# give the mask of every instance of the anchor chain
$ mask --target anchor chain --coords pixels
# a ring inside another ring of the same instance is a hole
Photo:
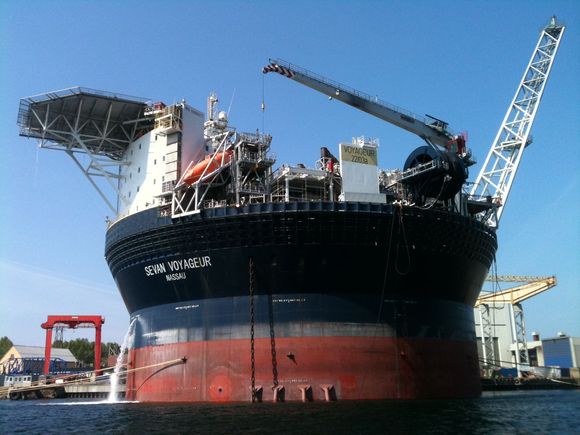
[[[254,266],[253,259],[254,258],[250,257],[249,262],[249,293],[250,315],[250,344],[251,366],[251,399],[252,403],[256,402],[255,375],[255,341],[254,337],[255,333],[254,329],[255,327],[254,294]]]
[[[274,326],[273,305],[273,301],[272,294],[269,294],[269,318],[270,338],[271,350],[272,362],[273,384],[272,390],[274,389],[279,385],[278,378],[277,359],[276,350],[275,335]]]

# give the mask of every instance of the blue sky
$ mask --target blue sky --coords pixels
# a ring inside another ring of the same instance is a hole
[[[205,111],[205,99],[210,91],[217,91],[226,110],[231,103],[230,120],[242,132],[263,128],[274,136],[273,149],[280,163],[314,163],[321,145],[336,151],[338,143],[362,135],[380,138],[379,164],[384,168],[401,167],[407,155],[421,143],[416,137],[274,74],[263,78],[260,71],[271,56],[285,59],[420,114],[427,113],[447,121],[455,131],[467,131],[474,154],[482,163],[512,98],[542,28],[554,13],[568,26],[532,132],[535,142],[527,149],[501,222],[497,261],[498,273],[518,275],[558,275],[559,286],[524,303],[528,333],[536,329],[546,338],[561,330],[580,337],[580,211],[579,160],[580,114],[580,5],[574,1],[412,1],[229,2],[79,1],[0,1],[0,131],[4,139],[0,151],[0,192],[4,202],[0,214],[0,333],[21,344],[44,344],[40,325],[48,314],[104,314],[104,341],[121,341],[129,319],[103,257],[106,207],[65,153],[38,149],[34,141],[18,137],[16,118],[20,97],[78,85],[174,103],[184,98],[193,106]],[[92,331],[67,332],[66,339],[92,335]],[[266,106],[264,115],[260,109],[263,84]],[[472,181],[481,167],[470,168]]]

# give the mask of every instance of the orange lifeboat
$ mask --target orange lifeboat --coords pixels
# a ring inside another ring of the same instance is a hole
[[[184,182],[190,185],[198,181],[203,175],[204,177],[211,175],[221,167],[225,166],[230,163],[232,157],[233,151],[230,150],[207,156],[205,159],[197,163],[187,171],[183,179]]]

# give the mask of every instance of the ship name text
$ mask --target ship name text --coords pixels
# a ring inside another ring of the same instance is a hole
[[[184,279],[185,277],[184,270],[212,267],[210,256],[201,256],[199,257],[193,257],[157,263],[145,266],[144,271],[146,276],[153,276],[161,274],[167,274],[173,278],[167,280]]]

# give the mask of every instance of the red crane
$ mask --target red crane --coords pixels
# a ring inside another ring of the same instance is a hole
[[[56,327],[66,327],[74,329],[81,327],[94,327],[96,331],[95,333],[94,364],[94,368],[96,375],[100,367],[101,345],[101,327],[105,322],[105,318],[97,315],[93,316],[82,316],[60,315],[49,315],[46,322],[42,323],[41,327],[46,330],[45,355],[44,368],[43,372],[45,375],[49,373],[50,360],[52,344],[52,330]]]

